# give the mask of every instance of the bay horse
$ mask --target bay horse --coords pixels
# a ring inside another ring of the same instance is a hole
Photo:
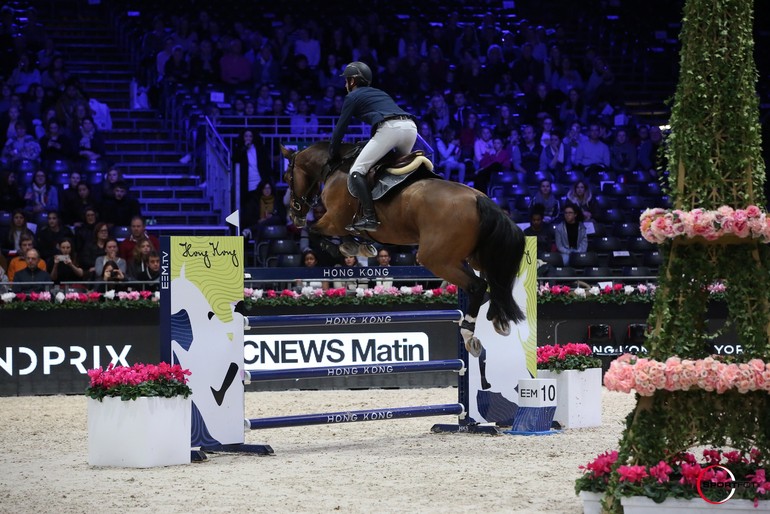
[[[375,210],[381,224],[377,231],[369,235],[375,242],[399,245],[418,245],[417,258],[420,264],[437,276],[461,288],[469,297],[468,307],[460,330],[467,350],[476,357],[482,352],[481,342],[474,336],[475,322],[488,287],[490,304],[487,316],[499,334],[506,336],[510,333],[510,323],[523,321],[526,317],[513,298],[512,290],[525,249],[525,237],[521,229],[486,195],[468,186],[436,177],[417,180],[408,184],[397,192],[375,202]],[[281,147],[282,154],[289,162],[284,178],[290,189],[290,217],[297,227],[305,226],[307,214],[319,196],[327,211],[313,226],[315,232],[332,237],[351,236],[346,226],[350,225],[359,209],[359,201],[349,193],[347,185],[348,173],[354,158],[346,158],[334,171],[326,168],[329,142],[319,142],[297,152]],[[352,144],[343,144],[339,153],[344,156],[354,148]],[[480,272],[480,277],[467,267],[465,262]]]

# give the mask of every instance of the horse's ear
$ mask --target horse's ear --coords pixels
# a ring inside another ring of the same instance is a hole
[[[288,159],[293,155],[293,152],[285,147],[281,144],[280,147],[281,153],[283,156],[284,157]]]

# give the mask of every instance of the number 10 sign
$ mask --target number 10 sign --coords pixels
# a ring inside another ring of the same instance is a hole
[[[519,404],[510,433],[515,434],[541,434],[552,433],[550,430],[557,403],[557,387],[555,379],[520,379],[518,382]]]

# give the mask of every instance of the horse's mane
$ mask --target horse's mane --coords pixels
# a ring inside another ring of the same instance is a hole
[[[307,147],[300,152],[307,153],[307,162],[312,168],[304,171],[312,173],[323,173],[324,167],[328,160],[329,141],[319,141]],[[340,171],[345,171],[345,164],[352,164],[353,158],[348,155],[359,144],[347,143],[342,143],[339,149],[339,153],[342,159],[335,167],[333,171],[327,176],[323,177],[324,180],[330,176]]]

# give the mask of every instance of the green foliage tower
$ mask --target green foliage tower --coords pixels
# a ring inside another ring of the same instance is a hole
[[[671,114],[671,134],[667,139],[668,185],[674,209],[689,211],[694,209],[715,210],[723,205],[742,210],[753,204],[765,210],[764,192],[765,170],[761,157],[758,101],[755,90],[757,72],[753,56],[753,0],[686,0],[681,37],[680,75]],[[664,261],[650,321],[652,330],[647,342],[651,357],[661,362],[672,356],[699,360],[712,354],[708,321],[709,295],[707,286],[718,279],[727,285],[728,322],[736,332],[744,353],[736,358],[741,362],[770,358],[770,262],[767,246],[753,239],[724,238],[713,241],[680,237],[661,245]],[[747,450],[753,446],[770,456],[770,403],[767,392],[738,393],[734,390],[721,394],[699,390],[670,392],[660,390],[650,397],[638,397],[637,406],[628,418],[620,445],[618,464],[653,465],[671,455],[701,444]],[[605,512],[623,512],[614,491],[619,479],[614,473],[604,504]]]

